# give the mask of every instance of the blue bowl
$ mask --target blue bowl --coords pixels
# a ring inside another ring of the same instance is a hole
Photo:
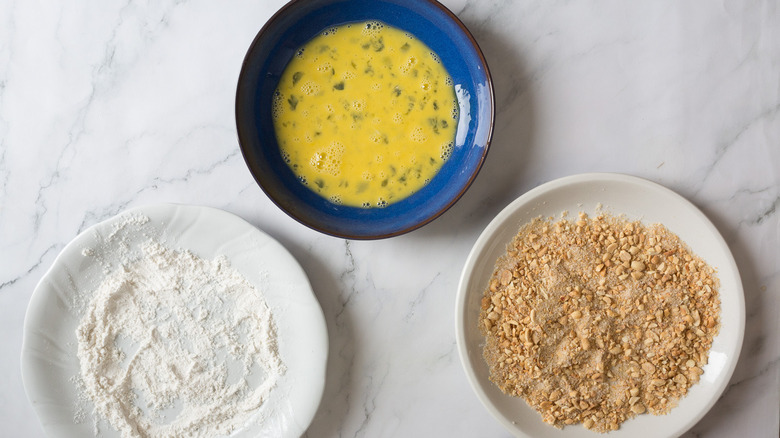
[[[423,226],[442,214],[458,200],[472,183],[485,160],[492,134],[495,108],[492,82],[485,59],[472,35],[454,14],[434,0],[293,0],[277,12],[258,33],[246,55],[238,81],[236,103],[236,119],[239,142],[245,161],[256,181],[274,203],[294,219],[311,228],[330,235],[351,239],[377,239],[399,235]],[[276,140],[271,112],[273,94],[284,69],[299,47],[326,29],[337,25],[368,20],[378,20],[412,34],[437,53],[455,84],[460,110],[455,146],[450,157],[431,181],[411,196],[382,208],[358,208],[331,203],[302,184],[284,162]]]

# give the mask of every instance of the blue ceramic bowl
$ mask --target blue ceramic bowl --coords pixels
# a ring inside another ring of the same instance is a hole
[[[434,0],[293,0],[277,12],[258,33],[246,55],[238,81],[236,104],[236,120],[241,150],[252,175],[271,200],[290,216],[309,227],[324,233],[350,239],[374,239],[390,237],[414,230],[441,215],[461,197],[474,180],[486,157],[493,129],[494,109],[493,87],[485,59],[473,37],[454,14]],[[412,34],[437,53],[453,80],[460,107],[455,146],[450,157],[432,180],[420,190],[409,197],[382,208],[359,208],[333,204],[301,184],[283,160],[276,140],[271,113],[272,97],[285,67],[298,48],[326,29],[337,25],[368,20],[378,20]]]

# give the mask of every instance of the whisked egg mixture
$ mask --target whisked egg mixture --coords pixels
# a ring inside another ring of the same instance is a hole
[[[410,196],[431,180],[451,154],[456,131],[458,108],[452,80],[436,54],[423,43],[408,33],[377,21],[344,25],[326,30],[299,49],[283,73],[274,96],[273,116],[276,135],[283,157],[298,178],[308,187],[334,203],[358,207],[382,207]]]

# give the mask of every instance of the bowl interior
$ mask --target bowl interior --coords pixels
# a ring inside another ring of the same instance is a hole
[[[492,85],[484,58],[470,34],[454,15],[436,2],[413,0],[296,0],[281,9],[258,34],[248,51],[239,77],[236,102],[236,118],[239,140],[246,163],[257,182],[270,198],[289,215],[305,225],[325,233],[348,238],[364,239],[387,237],[410,231],[436,218],[454,203],[470,185],[483,163],[491,137],[494,111]],[[450,157],[430,183],[411,196],[382,208],[358,208],[333,204],[301,184],[282,159],[275,136],[270,108],[274,91],[287,64],[298,48],[327,28],[343,23],[378,20],[412,34],[437,53],[453,80],[460,108],[455,146]]]

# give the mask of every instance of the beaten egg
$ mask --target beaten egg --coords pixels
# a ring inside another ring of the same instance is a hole
[[[430,181],[450,155],[455,137],[458,114],[457,100],[451,78],[435,53],[415,37],[401,30],[376,21],[342,25],[325,31],[300,48],[284,70],[274,95],[273,118],[276,136],[283,158],[303,184],[334,203],[358,207],[382,207],[410,196]]]

